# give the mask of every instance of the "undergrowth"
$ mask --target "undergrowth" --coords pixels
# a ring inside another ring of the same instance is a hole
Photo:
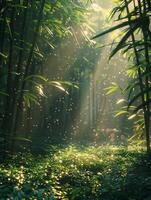
[[[3,200],[7,199],[10,200],[43,200],[87,200],[151,200],[151,162],[147,157],[143,149],[131,147],[133,148],[106,146],[94,147],[92,146],[79,148],[71,145],[71,146],[64,148],[60,148],[53,146],[50,149],[48,156],[40,156],[36,157],[29,154],[24,155],[20,154],[11,158],[7,164],[0,164],[0,199]]]

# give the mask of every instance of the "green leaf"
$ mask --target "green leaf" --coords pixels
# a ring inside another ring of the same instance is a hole
[[[31,106],[31,102],[35,103],[36,105],[40,105],[39,100],[38,102],[38,97],[34,94],[28,91],[24,91],[24,96],[23,94],[24,101],[28,108],[29,107]]]
[[[6,92],[0,91],[0,95],[9,96]]]
[[[120,28],[122,28],[129,25],[129,21],[124,21],[126,22],[122,22],[122,23],[112,27],[100,33],[92,38],[93,39],[95,39],[102,36],[112,32],[119,29]],[[133,19],[135,20],[131,20],[131,23],[132,25],[137,23],[135,22],[138,22],[138,19]]]
[[[143,109],[144,107],[150,103],[151,103],[151,99],[150,98],[147,102],[143,103],[136,107],[133,111],[133,113],[137,113],[138,111]]]
[[[128,108],[127,108],[129,111],[129,108],[137,99],[142,97],[142,95],[144,99],[144,95],[150,91],[151,91],[151,88],[150,88],[146,90],[145,90],[142,92],[141,92],[134,96],[128,104]]]
[[[135,114],[131,115],[130,116],[129,118],[128,116],[128,120],[134,119],[137,115]]]
[[[37,91],[38,91],[38,94],[43,97],[46,97],[45,93],[44,95],[44,90],[43,86],[39,84],[40,85],[37,85],[35,86]]]
[[[111,86],[108,87],[103,90],[107,91],[106,94],[108,95],[116,92],[122,89],[120,87],[117,83],[113,82],[112,81]]]
[[[30,139],[22,137],[17,137],[19,136],[15,137],[12,137],[13,140],[17,140],[21,141],[32,142]]]
[[[124,47],[128,45],[127,43],[126,45],[126,42],[130,37],[133,32],[139,27],[139,25],[137,22],[131,30],[131,28],[129,29],[128,30],[124,36],[122,38],[118,44],[115,49],[113,49],[110,55],[109,59],[110,59],[120,50]]]
[[[79,87],[76,83],[68,81],[60,81],[58,82],[65,86],[75,87],[75,88],[79,89]]]
[[[124,99],[119,99],[116,104],[120,104],[124,102],[126,102],[126,100]]]
[[[1,52],[0,51],[0,56],[4,58],[5,59],[7,59],[8,56],[4,54]]]
[[[133,67],[129,68],[126,72],[128,76],[133,78],[137,77],[138,73],[138,67],[136,68],[137,67]]]
[[[115,114],[115,117],[118,117],[125,114],[129,114],[129,112],[125,110],[122,110],[118,112]]]
[[[10,22],[8,18],[6,18],[6,22],[8,29],[11,40],[13,38],[11,29],[10,24]]]
[[[63,87],[61,83],[57,81],[50,81],[49,84],[53,86],[66,93],[67,94],[69,94],[67,90]]]
[[[45,76],[39,75],[31,75],[27,76],[24,80],[25,81],[29,80],[33,78],[39,79],[45,82],[47,82],[49,80],[44,77]]]

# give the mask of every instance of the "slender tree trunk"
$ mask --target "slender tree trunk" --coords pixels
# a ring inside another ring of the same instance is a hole
[[[44,4],[45,6],[45,0],[42,0],[40,9],[38,17],[37,26],[36,24],[35,32],[33,38],[32,44],[29,54],[25,69],[24,77],[23,78],[23,82],[21,88],[21,92],[18,102],[18,107],[16,117],[16,121],[15,130],[16,132],[17,126],[17,122],[19,118],[20,112],[20,107],[22,107],[23,98],[24,92],[26,86],[26,82],[25,80],[29,73],[29,70],[32,62],[33,54],[35,46],[39,32],[39,30],[43,14]]]
[[[25,35],[27,31],[27,27],[26,26],[27,20],[28,0],[27,0],[25,1],[24,2],[24,6],[27,8],[24,8],[23,16],[23,20],[21,28],[20,39],[20,48],[18,61],[17,68],[17,74],[18,74],[15,81],[14,86],[12,97],[12,119],[10,127],[10,133],[12,137],[15,137],[16,135],[16,133],[14,132],[16,116],[18,106],[17,101],[18,93],[20,89],[20,84],[22,79],[23,63],[23,59],[24,51],[23,53],[25,39]],[[12,153],[14,150],[15,142],[15,138],[14,140],[12,140],[11,149]]]
[[[1,23],[0,24],[0,53],[3,54],[4,54],[4,42],[5,36],[4,38],[5,34],[5,24],[6,26],[5,11],[3,9],[5,8],[6,4],[5,0],[2,0],[2,2],[0,8],[0,16],[2,19]],[[3,58],[1,54],[0,56],[0,71],[1,73],[3,62]]]
[[[13,65],[13,53],[14,37],[14,33],[15,15],[15,8],[12,8],[11,15],[10,28],[11,32],[9,36],[10,37],[9,42],[9,51],[8,62],[8,66],[7,81],[6,92],[8,95],[6,99],[5,108],[5,114],[2,125],[2,130],[4,131],[5,149],[4,151],[8,150],[8,144],[10,143],[11,139],[8,131],[9,131],[10,122],[11,116],[12,118],[10,111],[11,100],[12,88],[12,79]]]
[[[1,53],[0,58],[0,76],[3,72],[4,65],[4,61],[3,54],[5,54],[4,51],[4,47],[5,35],[6,19],[6,14],[4,9],[6,5],[6,1],[4,0],[2,0],[0,6],[0,18],[2,19],[0,23],[0,55]],[[4,142],[1,142],[0,158],[0,162],[4,160],[5,158],[5,152],[6,140],[5,142],[6,138],[6,136],[3,131],[1,134],[1,137],[5,139]],[[0,99],[0,103],[4,104],[4,103],[3,99]]]
[[[146,2],[143,0],[143,6],[140,1],[141,0],[138,0],[139,9],[140,19],[142,19],[142,31],[143,35],[145,52],[143,53],[145,53],[146,69],[146,73],[149,74],[150,70],[149,68],[150,66],[149,52],[148,43],[148,30],[149,28],[146,21],[144,24],[143,21],[144,17],[146,17]],[[147,91],[146,94],[147,94],[146,97],[146,103],[147,101],[146,110],[146,139],[147,147],[147,151],[150,155],[151,148],[150,150],[150,105],[149,98],[150,100],[149,87],[149,81],[148,74],[145,79],[146,91]],[[143,10],[141,9],[144,8]]]

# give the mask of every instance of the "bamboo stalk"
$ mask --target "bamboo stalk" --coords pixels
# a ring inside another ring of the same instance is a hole
[[[16,122],[14,130],[15,129],[16,131],[17,127],[17,122],[19,118],[20,109],[19,108],[21,107],[23,99],[24,91],[24,90],[26,86],[26,82],[25,80],[29,73],[30,65],[31,67],[32,59],[33,55],[35,46],[39,32],[39,30],[42,18],[44,6],[45,4],[45,0],[42,0],[40,10],[38,15],[38,19],[34,34],[31,48],[29,54],[26,65],[25,70],[25,72],[23,78],[23,82],[21,88],[21,92],[20,96],[18,100],[18,105],[16,117]]]
[[[5,151],[9,149],[8,148],[7,144],[10,143],[10,138],[8,133],[9,127],[10,124],[9,124],[11,116],[10,110],[11,98],[10,100],[12,89],[12,80],[13,64],[13,53],[14,47],[13,49],[14,41],[14,30],[15,16],[15,12],[16,12],[15,8],[12,7],[11,14],[10,26],[11,34],[9,36],[9,50],[8,65],[7,82],[6,89],[6,93],[9,95],[6,98],[5,109],[5,113],[4,118],[2,124],[2,129],[4,132],[5,148],[4,152]]]
[[[20,45],[19,57],[17,66],[17,70],[18,76],[16,78],[14,85],[14,91],[12,95],[12,119],[10,127],[10,131],[11,137],[17,136],[16,135],[16,133],[14,129],[15,127],[16,121],[15,123],[16,118],[17,108],[18,107],[17,100],[18,92],[20,89],[20,83],[22,78],[21,76],[23,69],[23,64],[22,66],[24,51],[23,53],[24,45],[25,35],[27,31],[26,22],[27,24],[27,16],[28,2],[29,4],[28,0],[25,0],[24,2],[24,6],[27,8],[24,8],[23,18],[22,27],[21,25],[20,41]],[[11,149],[12,153],[14,151],[15,141],[16,140],[12,140]]]
[[[148,76],[146,76],[145,81],[146,88],[148,92],[145,94],[147,94],[146,97],[146,102],[148,102],[146,108],[147,109],[146,112],[146,139],[148,152],[150,153],[151,149],[150,148],[150,105],[149,98],[150,100],[149,87],[149,80]],[[148,27],[146,27],[146,23],[143,23],[142,23],[142,30],[144,42],[145,52],[143,53],[145,53],[146,69],[145,69],[148,74],[149,72],[149,68],[150,64],[149,53],[148,43],[147,38],[148,40],[148,35],[147,31]],[[140,19],[142,19],[141,21],[143,22],[143,17],[146,17],[146,2],[143,0],[143,6],[144,8],[142,12],[142,5],[140,1],[141,0],[138,0],[139,9]]]
[[[0,24],[0,53],[2,53],[3,55],[4,51],[4,44],[5,36],[4,38],[5,34],[6,20],[5,16],[5,12],[2,10],[5,8],[6,4],[5,0],[2,0],[2,3],[0,7],[0,12],[3,12],[1,13],[3,14],[0,13],[1,19],[2,17],[2,22]],[[0,57],[0,71],[2,69],[3,61],[3,59],[1,55]]]
[[[143,37],[144,35],[145,50],[146,66],[146,72],[149,73],[150,71],[150,64],[151,66],[149,54],[148,38],[149,34],[148,36],[149,32],[149,22],[148,24],[144,24],[146,25],[142,27]],[[150,100],[149,87],[149,79],[147,75],[146,79],[146,83],[148,91],[147,96],[147,102],[148,100],[147,109],[147,117],[146,115],[147,119],[146,118],[147,122],[147,132],[146,136],[147,140],[147,144],[149,153],[151,153],[150,140],[150,105],[149,98]],[[147,13],[146,2],[143,0],[144,12],[144,16],[147,17]],[[151,77],[150,75],[150,79],[151,81]]]

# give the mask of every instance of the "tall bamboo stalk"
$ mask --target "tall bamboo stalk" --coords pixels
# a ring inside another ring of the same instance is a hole
[[[12,74],[14,66],[13,65],[13,59],[14,41],[14,33],[15,15],[16,10],[13,6],[11,9],[10,30],[9,37],[9,47],[8,64],[7,62],[8,66],[7,81],[6,89],[6,93],[9,95],[6,97],[5,110],[5,114],[2,125],[2,130],[4,131],[5,149],[4,151],[8,150],[8,146],[6,145],[10,142],[9,133],[8,135],[9,125],[11,124],[9,124],[11,116],[10,110],[11,100],[12,86]]]
[[[20,39],[20,48],[18,61],[17,66],[17,72],[18,76],[16,78],[14,85],[14,91],[12,95],[12,120],[10,126],[10,131],[11,137],[15,137],[16,135],[16,133],[14,132],[16,116],[18,104],[17,103],[18,91],[19,93],[22,78],[23,64],[24,49],[25,37],[27,30],[26,24],[27,22],[28,2],[29,4],[28,0],[25,0],[23,5],[25,6],[23,14],[23,19],[21,28]],[[12,140],[11,149],[12,153],[14,150],[15,140]]]
[[[4,41],[5,37],[4,39],[5,34],[5,30],[6,22],[5,13],[4,9],[6,5],[6,1],[4,0],[2,0],[2,2],[0,8],[0,16],[2,19],[2,21],[0,23],[0,53],[3,54],[4,54]],[[0,56],[0,70],[2,69],[3,61],[3,59],[1,55]]]
[[[26,63],[25,70],[23,78],[23,82],[21,88],[21,92],[18,102],[18,106],[16,116],[15,122],[16,120],[16,122],[14,130],[16,131],[17,127],[17,122],[19,118],[20,112],[20,108],[22,104],[24,92],[26,86],[26,82],[25,80],[28,75],[29,75],[29,71],[32,61],[35,45],[38,37],[40,25],[42,20],[44,6],[45,4],[45,0],[42,0],[40,10],[38,16],[37,22],[34,35],[33,37],[32,44],[29,54],[28,58]]]
[[[4,43],[6,38],[5,37],[6,21],[6,11],[5,13],[6,1],[4,0],[2,0],[0,7],[0,17],[2,20],[0,23],[0,54],[1,52],[0,59],[0,74],[2,74],[4,67],[4,58],[2,56],[4,53],[5,55],[4,50]],[[4,138],[4,142],[1,144],[0,157],[0,161],[3,161],[5,158],[6,141],[6,135],[3,133],[1,133],[1,137]],[[2,102],[3,104],[3,99],[0,99],[0,103]]]
[[[151,151],[150,146],[150,105],[149,98],[150,100],[149,87],[149,78],[147,75],[145,79],[147,92],[146,99],[147,104],[146,108],[147,106],[146,119],[146,139],[148,151],[149,152]],[[145,23],[142,23],[142,28],[143,37],[144,41],[145,55],[146,69],[145,69],[147,74],[149,74],[150,70],[149,67],[150,69],[150,60],[149,55],[148,38],[148,27],[149,29],[147,22],[147,21]],[[140,19],[141,17],[142,21],[143,22],[143,18],[146,17],[146,21],[147,19],[146,13],[147,15],[146,6],[146,2],[143,0],[143,7],[141,4],[140,0],[138,0],[139,7]],[[142,12],[142,7],[144,8]]]

